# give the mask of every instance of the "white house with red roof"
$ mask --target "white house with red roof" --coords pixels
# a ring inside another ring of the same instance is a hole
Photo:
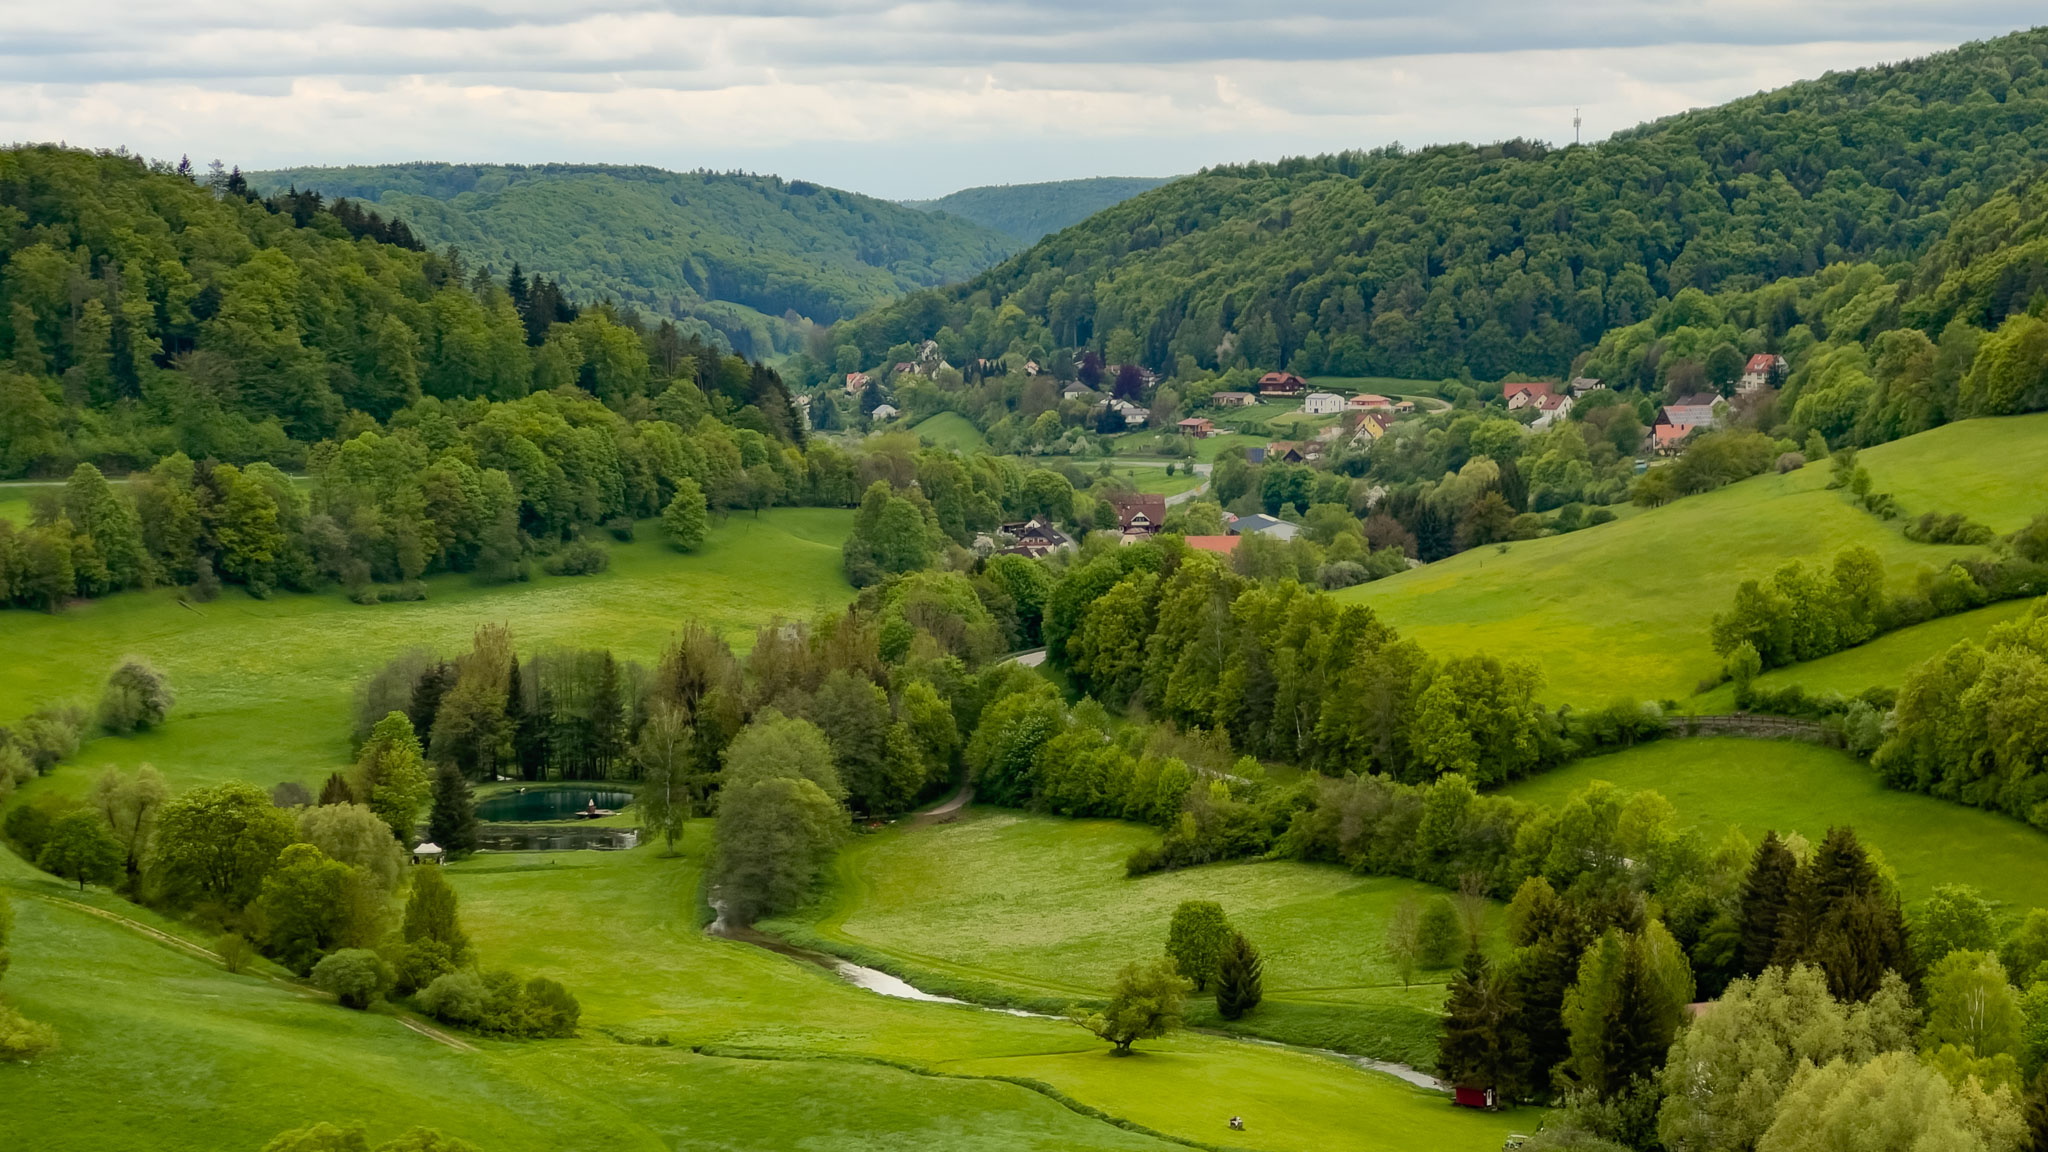
[[[1781,356],[1769,353],[1760,353],[1749,357],[1738,385],[1738,394],[1751,394],[1769,386],[1774,378],[1781,378],[1787,367],[1785,359]]]

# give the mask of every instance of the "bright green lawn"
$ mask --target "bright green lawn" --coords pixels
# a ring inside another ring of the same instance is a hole
[[[2048,412],[2014,417],[1960,422],[1860,453],[1859,459],[1873,476],[1875,490],[1893,494],[1908,514],[1962,512],[2000,533],[2012,532],[2048,510]]]
[[[535,577],[527,584],[481,588],[462,576],[436,577],[427,601],[358,606],[335,591],[257,601],[230,587],[213,604],[181,607],[172,589],[127,593],[77,605],[56,616],[16,610],[0,613],[0,645],[16,657],[0,662],[0,722],[56,697],[91,699],[108,668],[127,652],[145,655],[168,673],[180,698],[167,726],[137,738],[102,738],[91,742],[44,786],[78,789],[103,764],[152,762],[179,786],[237,778],[264,784],[295,778],[313,786],[346,758],[351,696],[366,673],[408,646],[423,645],[454,654],[483,622],[508,621],[522,651],[550,645],[608,646],[628,658],[651,662],[669,636],[687,621],[703,621],[740,640],[772,615],[803,617],[842,606],[853,595],[840,570],[840,545],[850,525],[850,512],[821,509],[783,509],[730,516],[697,554],[679,554],[662,543],[656,523],[642,523],[635,543],[614,546],[611,571],[594,577]]]
[[[842,983],[810,966],[699,932],[695,898],[707,826],[701,821],[686,834],[684,858],[667,858],[653,845],[630,853],[569,853],[478,857],[450,869],[463,901],[463,919],[484,955],[515,968],[555,976],[569,984],[584,1004],[586,1030],[631,1038],[666,1036],[677,1047],[868,1057],[909,1062],[944,1074],[1019,1075],[1041,1079],[1083,1103],[1184,1137],[1224,1142],[1223,1120],[1233,1113],[1246,1115],[1251,1129],[1229,1143],[1270,1149],[1404,1149],[1417,1147],[1494,1149],[1508,1127],[1506,1121],[1453,1110],[1443,1097],[1327,1060],[1244,1042],[1188,1033],[1141,1045],[1141,1056],[1118,1060],[1091,1036],[1062,1021],[1027,1019],[971,1008],[891,1000]],[[1386,1126],[1361,1129],[1354,1121],[1362,1113],[1385,1118]]]
[[[940,447],[953,449],[964,454],[988,451],[988,445],[983,435],[966,416],[954,412],[942,412],[915,425],[910,431],[921,437],[929,437]]]
[[[1206,481],[1204,477],[1176,465],[1175,475],[1168,476],[1161,465],[1119,466],[1114,471],[1115,478],[1140,493],[1174,495],[1198,486]]]
[[[0,851],[0,884],[11,886],[19,920],[5,993],[25,1013],[60,1029],[62,1049],[30,1065],[0,1063],[0,1147],[56,1152],[141,1148],[170,1152],[253,1152],[279,1130],[325,1120],[367,1122],[374,1140],[419,1123],[471,1140],[490,1152],[552,1152],[557,1149],[703,1150],[786,1149],[1144,1150],[1173,1147],[1081,1116],[1040,1094],[1016,1086],[832,1059],[831,1041],[793,1059],[759,1060],[694,1054],[686,1045],[647,1047],[614,1040],[590,1010],[580,1040],[518,1044],[469,1038],[477,1052],[459,1052],[404,1028],[389,1012],[359,1013],[256,976],[232,976],[211,963],[69,906],[26,894],[64,892]],[[833,1018],[835,1003],[880,1000],[773,957],[707,941],[684,925],[678,951],[713,954],[741,997],[782,998],[778,1018],[789,1019],[791,1002],[813,1004],[825,1034],[852,1021]],[[607,965],[590,957],[587,968],[565,976],[593,1009],[605,1002],[593,989]],[[654,992],[677,980],[722,990],[675,965],[639,970]],[[969,1056],[1046,1050],[1043,1044],[963,1046]],[[103,896],[87,900],[160,925],[150,915]],[[470,915],[488,923],[488,902],[478,900]],[[861,1022],[890,1031],[895,1023],[879,1015]],[[745,1002],[728,1006],[728,1020],[745,1015]]]
[[[1993,625],[2023,615],[2034,602],[2016,599],[1892,632],[1864,645],[1813,661],[1771,670],[1757,680],[1765,688],[1779,688],[1796,683],[1812,693],[1834,692],[1850,697],[1872,687],[1898,688],[1909,671],[1965,639],[1981,641]],[[1724,685],[1686,702],[1690,709],[1700,712],[1728,712],[1734,710],[1733,685]]]
[[[1605,780],[1629,790],[1656,790],[1670,800],[1684,818],[1715,837],[1730,823],[1739,824],[1753,840],[1769,829],[1798,832],[1816,843],[1832,825],[1851,824],[1866,842],[1876,845],[1896,871],[1908,899],[1924,898],[1938,882],[1973,884],[1989,898],[2021,907],[2048,907],[2048,835],[2010,818],[1929,797],[1885,788],[1868,766],[1842,752],[1799,742],[1697,737],[1660,741],[1620,753],[1584,760],[1511,786],[1506,793],[1527,801],[1555,804],[1592,781]]]
[[[1740,579],[1765,576],[1790,558],[1824,562],[1843,546],[1865,544],[1883,556],[1895,584],[1904,585],[1920,569],[1974,550],[1913,544],[1902,537],[1899,523],[1878,520],[1827,487],[1828,469],[1813,465],[1790,474],[1767,474],[1616,522],[1565,535],[1472,550],[1435,564],[1337,594],[1370,605],[1402,631],[1436,651],[1485,651],[1532,660],[1545,671],[1548,698],[1582,704],[1602,703],[1618,695],[1682,699],[1719,669],[1707,635],[1712,616],[1726,608]],[[1874,473],[1906,460],[1917,467],[1939,450],[1948,469],[2008,478],[1958,486],[1944,506],[1989,522],[2016,515],[2023,502],[2008,493],[2043,481],[2014,440],[2048,436],[2048,420],[2021,417],[1963,422],[1924,435],[1941,437],[1932,447],[1919,436],[1864,452]]]
[[[1431,1063],[1442,980],[1405,991],[1384,946],[1385,924],[1400,899],[1428,899],[1437,890],[1396,878],[1362,877],[1336,867],[1280,862],[1226,864],[1126,879],[1122,860],[1157,832],[1117,821],[1065,819],[975,808],[958,822],[896,829],[859,840],[841,854],[833,895],[792,927],[922,980],[1057,1007],[1062,1001],[1104,997],[1121,965],[1162,950],[1173,909],[1184,899],[1213,899],[1265,951],[1268,1004],[1244,1022],[1255,1032],[1411,1062]],[[1205,1000],[1203,1023],[1218,1023]]]

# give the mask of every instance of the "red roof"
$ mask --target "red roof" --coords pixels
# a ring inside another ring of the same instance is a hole
[[[1184,538],[1186,544],[1193,549],[1222,554],[1231,554],[1241,537],[1233,535],[1221,536],[1188,536]]]
[[[1504,397],[1510,399],[1519,394],[1525,392],[1538,397],[1550,394],[1550,384],[1546,382],[1538,382],[1521,382],[1508,384],[1504,388]]]
[[[1745,367],[1747,372],[1768,372],[1774,369],[1778,358],[1775,354],[1765,353],[1760,353],[1750,357]]]
[[[1299,390],[1305,387],[1305,382],[1299,377],[1291,373],[1279,372],[1270,372],[1263,375],[1258,382],[1261,391],[1285,390],[1290,391]]]

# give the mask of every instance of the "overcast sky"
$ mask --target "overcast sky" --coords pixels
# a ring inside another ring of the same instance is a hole
[[[924,197],[971,185],[1102,175],[1174,175],[1212,163],[1374,146],[1523,136],[1569,142],[1577,106],[1589,140],[1647,119],[1839,69],[1915,56],[2042,21],[2039,0],[1579,0],[1352,0],[1179,0],[1161,4],[1092,0],[896,3],[885,0],[412,0],[0,0],[0,137],[224,160],[247,168],[413,160],[622,162],[774,172],[888,197]]]

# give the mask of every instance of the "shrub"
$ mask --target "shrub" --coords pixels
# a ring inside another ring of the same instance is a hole
[[[114,734],[127,734],[151,728],[163,722],[175,701],[175,696],[166,677],[140,656],[125,657],[109,676],[99,703],[98,720],[103,727]]]
[[[53,1050],[59,1045],[55,1028],[28,1019],[10,1006],[0,1002],[0,1061],[24,1061]]]
[[[474,971],[459,971],[444,974],[434,979],[416,998],[421,1009],[437,1020],[462,1026],[477,1027],[487,1018],[490,997],[482,979]]]
[[[602,573],[609,568],[609,552],[600,546],[588,541],[579,540],[569,544],[546,561],[543,567],[550,574],[560,576],[581,576]]]
[[[548,978],[536,977],[527,982],[524,992],[526,1026],[532,1035],[547,1037],[573,1037],[580,1018],[580,1004],[564,986]]]
[[[386,962],[373,951],[358,948],[336,951],[323,958],[313,967],[311,977],[315,986],[334,995],[343,1006],[359,1010],[366,1009],[388,991],[392,983],[392,973]]]
[[[255,954],[254,949],[250,942],[238,932],[228,932],[220,936],[216,942],[214,950],[219,956],[226,971],[236,974],[243,972],[248,966]]]
[[[452,949],[443,941],[422,937],[405,945],[395,970],[395,988],[400,994],[409,995],[431,986],[441,978],[457,971],[458,965]]]
[[[619,516],[606,521],[604,525],[605,530],[616,540],[623,543],[631,543],[635,538],[635,522],[628,516]]]

